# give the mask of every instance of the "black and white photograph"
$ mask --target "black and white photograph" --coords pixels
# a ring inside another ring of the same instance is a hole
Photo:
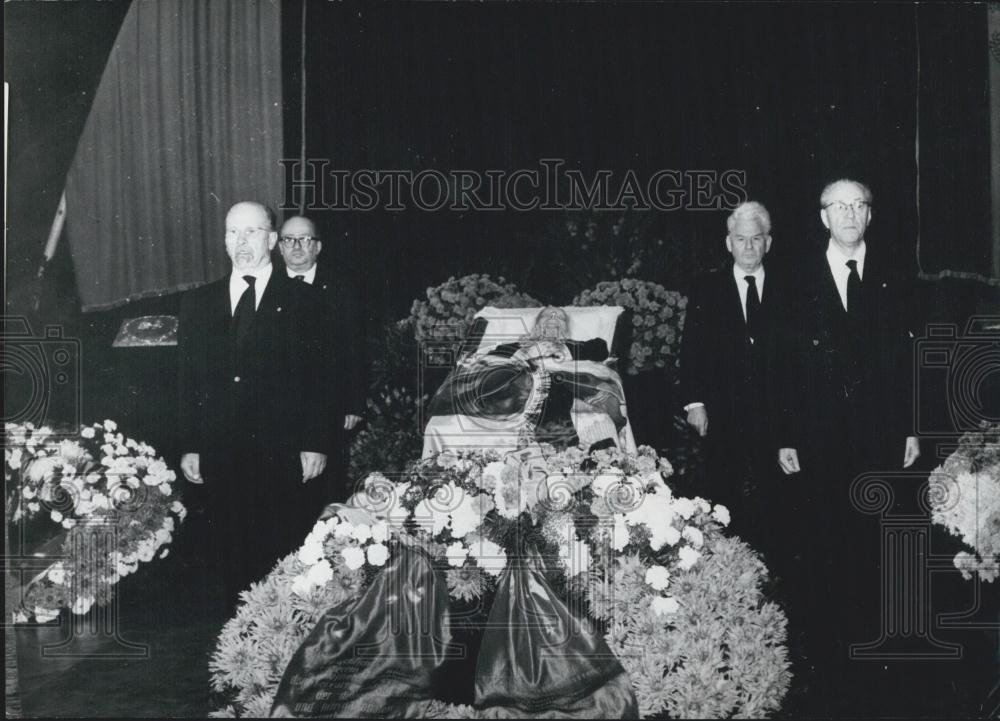
[[[4,0],[4,22],[4,591],[5,717],[207,718],[1000,719],[1000,2],[742,2],[222,0]]]

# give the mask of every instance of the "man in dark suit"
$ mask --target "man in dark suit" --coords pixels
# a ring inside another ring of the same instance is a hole
[[[219,567],[229,603],[238,591],[266,574],[279,557],[296,549],[321,511],[325,500],[322,487],[310,481],[324,471],[328,445],[328,409],[315,385],[325,386],[318,326],[319,300],[310,290],[273,271],[269,255],[277,240],[268,209],[258,203],[242,202],[233,206],[226,217],[225,247],[233,265],[229,276],[186,293],[182,298],[179,325],[181,470],[189,482],[203,485],[204,522],[200,541]]]
[[[324,334],[327,375],[331,380],[329,400],[333,425],[330,429],[332,455],[325,482],[333,498],[345,501],[352,491],[346,485],[346,468],[349,458],[349,437],[362,420],[366,401],[365,354],[366,332],[358,287],[354,280],[331,260],[319,260],[323,245],[313,221],[301,216],[294,216],[285,221],[281,228],[279,248],[289,278],[312,286],[319,292],[325,303],[326,319]]]
[[[807,615],[806,646],[813,686],[810,697],[817,713],[878,713],[872,705],[880,695],[892,694],[898,701],[905,693],[888,689],[894,676],[889,664],[849,660],[849,646],[878,640],[881,621],[879,609],[881,540],[878,520],[863,513],[851,496],[851,483],[863,473],[895,471],[912,466],[920,454],[918,439],[912,435],[912,294],[886,258],[884,247],[868,246],[865,235],[872,217],[872,193],[864,183],[846,179],[827,184],[821,195],[820,219],[829,231],[829,243],[801,273],[790,321],[783,336],[782,358],[787,362],[782,398],[783,420],[780,424],[779,465],[792,483],[786,486],[790,511],[781,522],[801,557],[790,615],[793,626]]]
[[[734,262],[706,275],[690,294],[680,356],[680,391],[689,424],[705,439],[707,482],[704,495],[731,508],[733,530],[759,550],[767,543],[769,527],[761,518],[771,486],[766,482],[777,471],[774,460],[774,442],[770,428],[772,417],[769,365],[773,360],[775,330],[787,299],[780,276],[765,270],[764,259],[771,245],[771,219],[764,205],[753,201],[738,206],[727,219],[726,247]]]

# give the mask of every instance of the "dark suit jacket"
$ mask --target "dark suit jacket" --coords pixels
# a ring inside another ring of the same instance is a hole
[[[317,264],[317,271],[313,287],[317,289],[325,301],[328,323],[326,343],[329,363],[335,368],[334,382],[336,389],[334,402],[338,404],[339,418],[338,425],[343,426],[343,414],[365,415],[367,392],[366,315],[358,285],[348,273],[344,273],[331,262],[324,262],[321,256]]]
[[[680,353],[680,384],[681,406],[700,401],[705,404],[709,420],[709,438],[726,444],[734,435],[753,431],[756,442],[773,445],[775,437],[771,429],[778,406],[770,389],[776,374],[777,333],[784,323],[783,317],[788,301],[787,282],[782,274],[770,266],[766,267],[756,331],[751,343],[731,265],[708,273],[695,284],[689,297]]]
[[[911,284],[894,271],[877,245],[868,244],[861,290],[861,312],[849,315],[844,309],[823,248],[801,272],[792,307],[792,319],[783,338],[785,350],[782,355],[788,364],[782,391],[783,417],[780,446],[798,448],[803,467],[850,463],[872,469],[901,468],[905,437],[912,434],[913,363],[912,350],[916,318]]]
[[[231,304],[227,277],[183,294],[179,320],[179,376],[180,408],[179,421],[182,453],[197,452],[203,455],[202,464],[225,463],[237,453],[252,453],[260,462],[293,461],[301,451],[329,452],[329,409],[324,400],[327,375],[322,370],[321,337],[314,319],[322,313],[319,297],[308,287],[297,285],[274,268],[255,315],[255,351],[250,358],[237,359],[233,350]]]

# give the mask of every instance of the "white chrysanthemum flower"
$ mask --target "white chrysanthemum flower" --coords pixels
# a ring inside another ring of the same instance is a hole
[[[72,528],[77,523],[75,519],[66,517],[61,521],[61,526],[67,530]]]
[[[357,570],[365,563],[365,555],[361,548],[351,546],[341,550],[341,554],[348,568],[352,570]]]
[[[29,500],[35,498],[37,494],[34,488],[27,485],[22,488],[22,495],[25,499]]]
[[[113,420],[106,419],[103,424],[104,429],[109,432],[113,432],[117,430],[118,426]]]
[[[66,572],[61,564],[56,564],[50,568],[47,573],[48,578],[56,585],[64,585]]]
[[[90,439],[95,436],[95,429],[92,427],[86,427],[81,430],[81,435],[83,438]]]
[[[699,552],[689,546],[683,546],[678,553],[679,557],[678,566],[683,570],[690,570],[697,562],[701,556]]]
[[[470,551],[463,545],[461,541],[456,541],[447,547],[446,556],[449,565],[459,567],[463,565]]]
[[[660,565],[654,565],[647,569],[645,575],[645,582],[655,590],[662,591],[668,587],[670,578],[670,573],[668,569]]]
[[[728,526],[731,521],[731,517],[729,509],[725,506],[720,504],[716,504],[712,513],[712,518],[724,526]]]
[[[375,543],[368,546],[366,550],[367,559],[369,564],[380,567],[385,565],[388,559],[389,554],[389,550],[387,546],[381,543]]]
[[[50,517],[53,522],[57,523],[61,523],[63,519],[63,515],[60,511],[56,510],[52,510],[50,513]]]
[[[656,616],[660,617],[676,613],[679,609],[679,604],[676,598],[672,597],[654,597],[651,602],[651,610]]]
[[[359,524],[354,527],[353,538],[362,544],[371,538],[371,527],[366,524]]]

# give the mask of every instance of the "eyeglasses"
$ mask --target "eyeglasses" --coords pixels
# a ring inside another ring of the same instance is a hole
[[[314,236],[282,236],[281,241],[282,245],[287,248],[290,248],[297,244],[304,248],[305,247],[313,242],[318,240],[318,238]]]
[[[867,201],[858,199],[850,203],[845,203],[841,201],[835,201],[822,207],[825,209],[831,209],[840,214],[846,214],[850,208],[855,212],[854,213],[859,214],[870,207],[870,203]]]
[[[242,236],[249,238],[254,238],[259,237],[262,233],[266,233],[270,229],[259,227],[247,227],[242,229],[232,228],[227,228],[225,232],[226,239],[236,239]]]

